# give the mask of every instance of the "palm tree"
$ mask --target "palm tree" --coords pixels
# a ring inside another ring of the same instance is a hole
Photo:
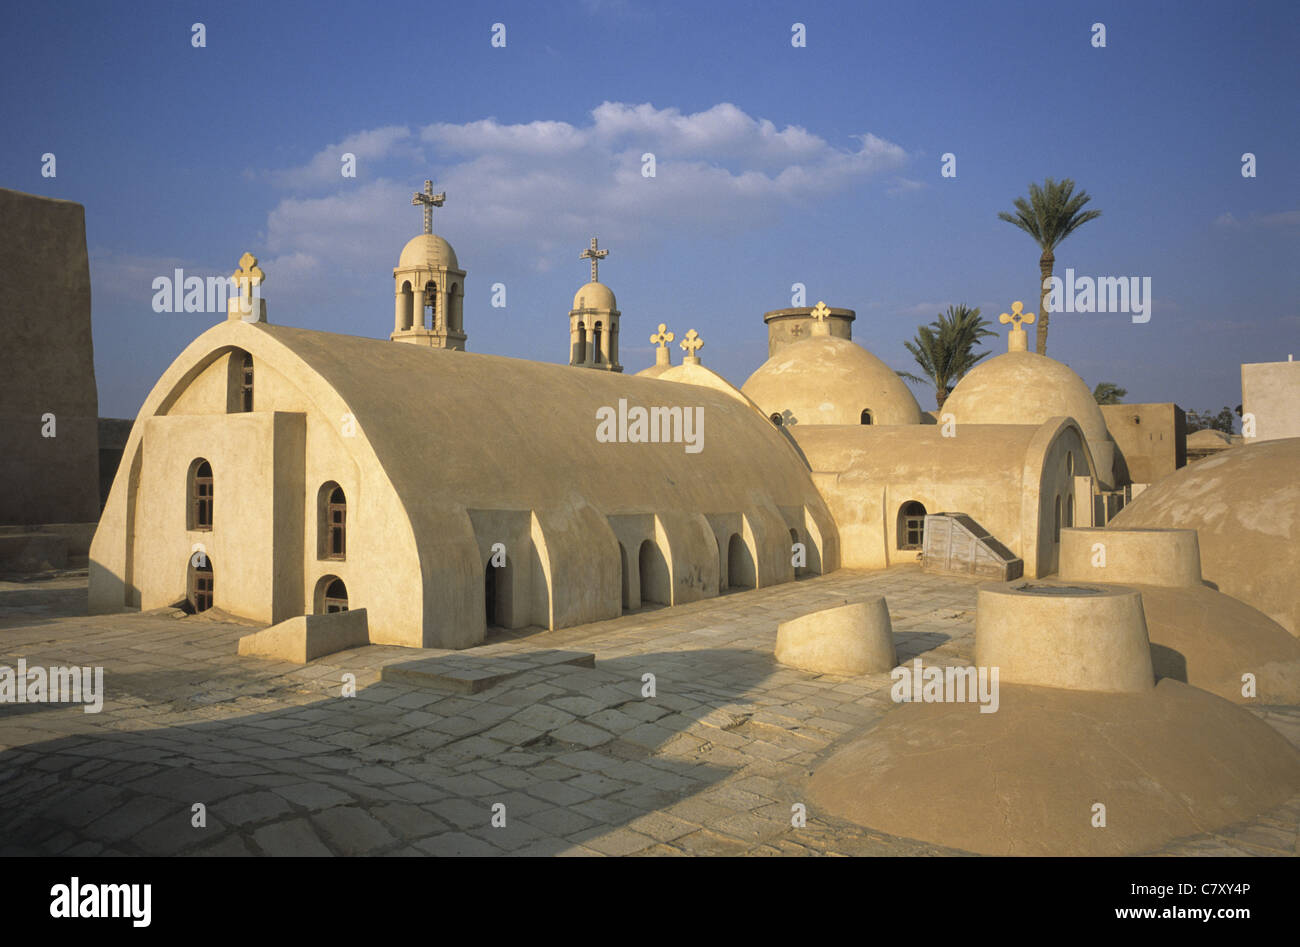
[[[1036,332],[1036,352],[1041,355],[1045,354],[1050,320],[1047,304],[1048,292],[1047,286],[1055,263],[1054,249],[1067,237],[1085,223],[1102,215],[1098,210],[1081,210],[1092,199],[1085,190],[1073,195],[1074,182],[1066,178],[1059,183],[1048,177],[1042,188],[1032,182],[1029,186],[1030,199],[1018,198],[1014,201],[1015,215],[1000,211],[999,218],[1015,225],[1030,235],[1040,245],[1040,304]]]
[[[903,343],[924,372],[925,378],[906,372],[897,372],[901,377],[920,384],[931,383],[935,386],[937,407],[941,410],[949,393],[962,376],[989,353],[983,352],[976,355],[973,350],[980,338],[997,335],[988,328],[989,322],[981,317],[979,308],[970,309],[963,304],[951,306],[932,323],[920,326],[915,339]]]

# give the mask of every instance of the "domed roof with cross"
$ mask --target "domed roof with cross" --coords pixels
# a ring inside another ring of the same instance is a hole
[[[431,180],[425,180],[424,191],[413,194],[412,205],[422,208],[424,225],[423,233],[411,239],[404,247],[399,258],[398,269],[417,268],[436,269],[442,267],[453,270],[460,270],[458,260],[450,244],[443,238],[433,233],[432,222],[432,211],[434,207],[442,207],[446,198],[445,192],[434,194]]]
[[[1111,440],[1103,415],[1086,383],[1063,362],[1026,350],[1027,334],[1021,325],[1034,323],[1035,313],[1022,313],[1022,303],[1015,302],[1011,314],[1003,313],[999,322],[1012,325],[1008,338],[1008,351],[983,362],[966,374],[950,393],[944,404],[943,411],[954,415],[957,423],[996,424],[1039,424],[1052,417],[1067,416],[1076,419],[1096,454],[1096,444]]]
[[[855,342],[830,335],[827,322],[832,310],[821,301],[813,311],[814,327],[811,335],[780,348],[742,385],[742,392],[762,407],[767,415],[782,415],[785,424],[861,424],[865,411],[873,424],[921,424],[921,410],[910,390],[887,364]]]
[[[616,298],[612,291],[598,280],[598,266],[600,261],[608,256],[610,252],[608,248],[598,248],[598,238],[593,236],[588,247],[580,255],[579,259],[590,261],[591,280],[575,293],[572,310],[577,311],[588,310],[613,311],[617,309]]]

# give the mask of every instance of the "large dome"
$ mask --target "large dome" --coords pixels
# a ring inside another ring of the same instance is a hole
[[[873,424],[921,424],[921,412],[914,396],[893,370],[877,357],[851,341],[830,336],[814,336],[783,347],[750,376],[740,390],[769,414],[782,414],[790,424],[861,424],[863,410],[870,410]]]
[[[573,305],[573,310],[616,310],[617,306],[615,296],[609,288],[600,282],[592,281],[580,288],[575,295]]]
[[[1295,471],[1300,468],[1300,437],[1238,446],[1169,474],[1137,496],[1110,522],[1116,528],[1180,528],[1197,530],[1204,579],[1220,591],[1253,605],[1295,635],[1300,635],[1300,597],[1296,593],[1296,577],[1300,572],[1300,484]]]
[[[1111,440],[1104,418],[1091,392],[1081,378],[1066,365],[1048,357],[1025,351],[1010,351],[983,362],[963,377],[944,402],[942,413],[952,413],[957,424],[1040,424],[1053,417],[1068,416],[1077,420],[1090,445]]]
[[[453,270],[459,270],[458,262],[454,251],[449,243],[441,237],[434,234],[421,234],[409,240],[400,254],[398,266],[402,268],[418,267],[433,268],[444,266]]]

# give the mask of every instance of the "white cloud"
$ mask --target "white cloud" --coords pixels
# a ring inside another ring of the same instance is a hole
[[[298,189],[332,185],[342,183],[342,159],[344,154],[353,154],[357,160],[357,177],[363,176],[368,162],[378,162],[400,154],[410,157],[418,157],[420,152],[410,129],[405,126],[386,126],[352,134],[337,144],[328,145],[314,156],[306,165],[283,171],[270,172],[272,179],[282,186]]]
[[[1300,210],[1293,210],[1265,214],[1253,213],[1245,220],[1238,219],[1230,212],[1223,213],[1214,221],[1217,226],[1232,228],[1287,227],[1300,225]]]
[[[440,122],[412,131],[398,125],[355,134],[326,148],[303,167],[272,173],[287,186],[315,189],[320,195],[287,197],[268,216],[268,283],[342,271],[373,274],[375,265],[391,267],[401,240],[418,232],[419,213],[411,207],[411,194],[427,176],[448,196],[446,206],[434,211],[435,230],[481,259],[488,248],[536,271],[567,263],[594,232],[611,246],[634,241],[643,246],[685,235],[724,237],[778,221],[782,213],[798,210],[907,164],[904,148],[869,133],[855,136],[849,147],[839,147],[799,126],[780,127],[726,102],[689,115],[673,108],[606,102],[594,109],[587,125],[545,120],[508,124],[489,118],[460,124]],[[349,150],[358,155],[359,175],[354,181],[339,178],[339,155]],[[642,176],[642,154],[655,154],[655,177]],[[281,259],[296,261],[286,272],[272,273]]]

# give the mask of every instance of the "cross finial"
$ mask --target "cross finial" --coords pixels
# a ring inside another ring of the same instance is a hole
[[[812,336],[827,336],[831,334],[829,319],[832,313],[823,301],[819,301],[811,311],[812,323],[811,332]]]
[[[1035,320],[1035,313],[1023,313],[1023,304],[1020,300],[1012,303],[1012,313],[1002,313],[999,317],[999,321],[1004,324],[1014,324],[1008,336],[1008,351],[1027,351],[1027,334],[1021,325],[1032,324]]]
[[[413,206],[423,206],[424,222],[424,234],[433,234],[432,223],[432,208],[443,206],[446,195],[444,191],[434,195],[431,180],[425,180],[424,192],[415,192],[412,202]]]
[[[246,321],[261,322],[265,321],[265,301],[260,298],[260,286],[265,278],[265,274],[257,264],[257,258],[247,251],[239,259],[239,268],[231,276],[231,283],[238,291],[237,295],[227,299],[228,318]]]
[[[260,285],[266,276],[257,264],[257,259],[249,252],[244,252],[239,261],[240,268],[231,277],[240,287],[242,293],[248,296],[251,292],[251,287]]]
[[[667,343],[671,343],[675,338],[675,334],[668,330],[665,323],[660,323],[658,327],[657,333],[651,335],[649,340],[653,343],[655,343],[662,349],[666,347]]]
[[[686,334],[683,340],[680,344],[680,347],[687,352],[687,357],[698,362],[698,350],[704,346],[704,342],[695,329],[690,329]]]
[[[590,246],[580,254],[580,259],[590,259],[591,267],[591,282],[598,282],[598,261],[608,256],[610,251],[607,249],[597,249],[598,245],[597,237],[593,236],[590,241]]]

